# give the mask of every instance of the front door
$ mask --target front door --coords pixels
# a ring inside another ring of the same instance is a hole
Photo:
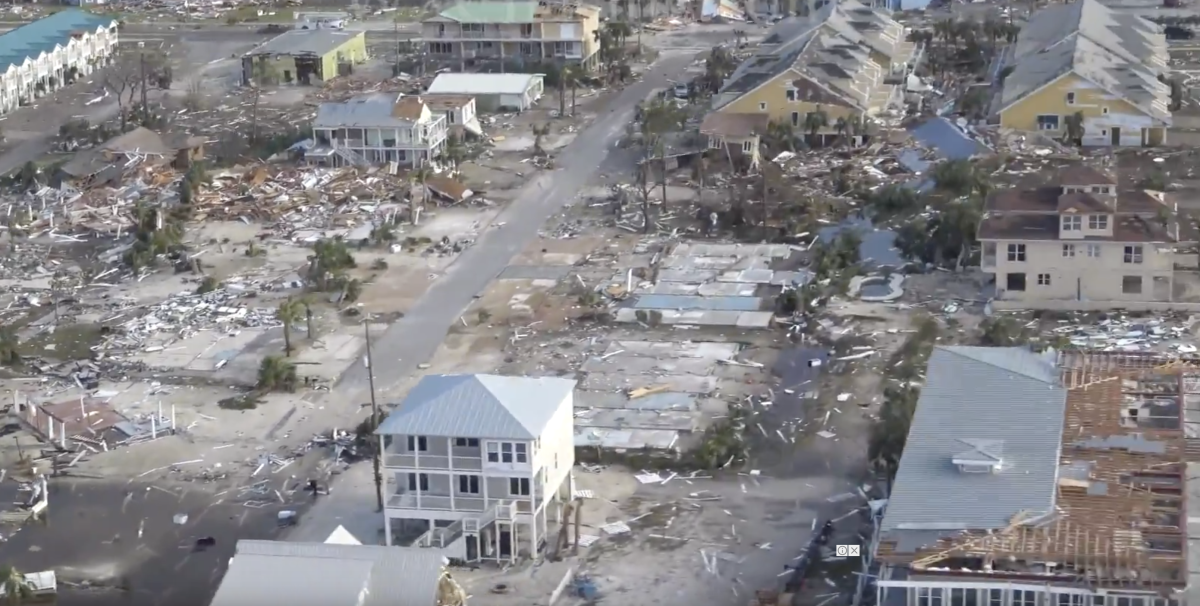
[[[1120,132],[1120,128],[1116,127],[1111,127],[1111,144],[1115,146],[1119,146],[1121,141]]]
[[[499,530],[499,553],[500,557],[505,558],[511,557],[512,553],[512,540],[511,531],[507,530]]]

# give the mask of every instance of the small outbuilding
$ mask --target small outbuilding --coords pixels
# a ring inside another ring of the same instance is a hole
[[[367,61],[365,33],[332,29],[289,30],[250,51],[242,57],[243,85],[267,78],[283,83],[309,84],[315,81],[328,81],[339,76],[350,75],[354,65]]]
[[[529,108],[543,95],[544,89],[543,75],[515,73],[508,74],[448,73],[438,75],[430,85],[426,93],[438,95],[462,95],[475,97],[477,109],[482,112],[515,111],[519,112]]]

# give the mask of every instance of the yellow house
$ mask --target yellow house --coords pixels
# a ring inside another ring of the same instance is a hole
[[[1133,14],[1118,13],[1094,0],[1079,0],[1073,3],[1052,5],[1037,12],[1021,32],[1015,46],[1010,72],[1003,80],[999,106],[1000,125],[1020,131],[1038,131],[1054,137],[1077,135],[1068,131],[1072,116],[1082,115],[1082,144],[1100,146],[1151,146],[1164,144],[1171,121],[1170,88],[1157,78],[1168,71],[1167,40],[1158,26]]]
[[[327,81],[342,75],[347,75],[354,64],[364,63],[368,58],[365,40],[365,32],[356,32],[328,29],[292,30],[272,39],[247,53],[242,59],[243,83],[250,83],[257,78],[270,77],[286,83],[296,82],[306,84],[314,80]]]
[[[597,66],[599,46],[595,33],[600,27],[600,8],[588,4],[519,1],[513,2],[460,2],[422,23],[422,36],[427,54],[432,58],[458,62],[464,67],[477,61],[491,62],[534,63],[552,62],[581,64],[590,69]]]
[[[826,125],[817,132],[823,135],[833,134],[839,119],[863,118],[883,111],[895,97],[896,88],[887,78],[905,74],[914,46],[905,40],[904,28],[882,11],[849,0],[844,3],[827,5],[811,17],[793,18],[781,22],[765,39],[758,53],[744,62],[725,83],[713,100],[714,112],[731,114],[766,114],[770,121],[787,123],[806,131],[807,114],[821,112],[826,116]]]

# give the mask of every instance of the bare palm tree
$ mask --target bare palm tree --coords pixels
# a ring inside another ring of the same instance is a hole
[[[292,353],[291,330],[294,324],[305,317],[304,305],[300,302],[288,297],[288,299],[280,303],[276,311],[276,317],[283,325],[283,331],[285,343],[285,355],[289,357]]]

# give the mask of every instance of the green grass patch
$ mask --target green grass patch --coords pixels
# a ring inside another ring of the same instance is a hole
[[[75,360],[90,359],[93,353],[91,347],[102,342],[101,326],[94,324],[83,324],[63,323],[54,328],[53,332],[47,330],[20,344],[18,351],[24,356],[41,356],[61,360]],[[46,348],[52,345],[51,349]]]

